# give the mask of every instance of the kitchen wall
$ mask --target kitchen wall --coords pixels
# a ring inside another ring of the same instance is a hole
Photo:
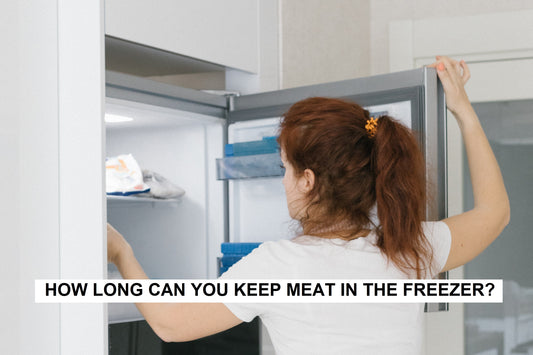
[[[412,19],[421,19],[445,17],[474,15],[478,14],[513,11],[524,9],[533,9],[533,2],[526,0],[508,0],[504,1],[498,0],[449,0],[445,1],[439,0],[371,0],[370,5],[370,66],[369,71],[372,75],[381,74],[389,72],[389,23],[393,21]],[[452,53],[441,53],[446,54],[454,55]],[[464,36],[468,36],[467,32]]]
[[[533,2],[526,0],[447,0],[337,0],[325,2],[318,0],[279,0],[280,12],[280,64],[281,88],[285,88],[387,73],[389,72],[389,23],[397,20],[434,18],[487,13],[514,11],[522,9],[533,9]]]
[[[332,1],[310,0],[280,0],[280,35],[281,88],[287,88],[366,76],[370,75],[370,0],[336,0]]]

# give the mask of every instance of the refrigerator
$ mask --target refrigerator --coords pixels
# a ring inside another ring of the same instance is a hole
[[[427,220],[438,220],[447,217],[446,184],[446,110],[444,93],[434,68],[422,68],[407,71],[242,96],[231,94],[221,95],[179,87],[115,72],[106,72],[106,113],[129,117],[132,121],[106,124],[106,155],[132,154],[141,167],[155,171],[186,191],[182,198],[166,200],[132,197],[107,197],[107,220],[124,235],[150,278],[179,279],[217,278],[218,274],[217,260],[222,242],[259,242],[293,237],[298,226],[289,218],[283,187],[279,153],[251,155],[235,160],[224,156],[224,144],[254,141],[276,136],[281,116],[295,102],[312,96],[334,97],[355,101],[376,115],[387,113],[415,131],[426,160],[428,206],[426,210]],[[133,322],[142,318],[133,304],[108,304],[109,324]],[[427,304],[426,311],[447,311],[447,304]],[[108,278],[119,277],[115,268],[111,265],[108,270]]]

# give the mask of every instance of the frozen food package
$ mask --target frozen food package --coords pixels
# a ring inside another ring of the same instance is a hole
[[[137,162],[131,154],[118,155],[120,156],[106,158],[106,193],[109,195],[114,195],[125,196],[147,192],[150,190],[149,186],[144,183],[142,172]]]
[[[168,199],[179,198],[185,194],[185,190],[175,185],[159,174],[150,170],[144,169],[142,170],[143,175],[144,183],[150,187],[150,191],[142,194],[136,195],[140,197],[143,196],[156,198],[163,199]]]

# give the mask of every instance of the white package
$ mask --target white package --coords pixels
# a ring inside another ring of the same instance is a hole
[[[144,183],[142,172],[138,164],[131,154],[127,154],[114,157],[110,157],[106,159],[106,193],[109,195],[119,195],[124,196],[146,192],[150,190],[149,186]]]

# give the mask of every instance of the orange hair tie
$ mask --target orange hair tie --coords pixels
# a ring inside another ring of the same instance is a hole
[[[366,123],[365,128],[369,137],[372,138],[376,135],[378,123],[377,122],[377,117],[376,119],[372,117],[368,120],[367,121],[367,125]]]

